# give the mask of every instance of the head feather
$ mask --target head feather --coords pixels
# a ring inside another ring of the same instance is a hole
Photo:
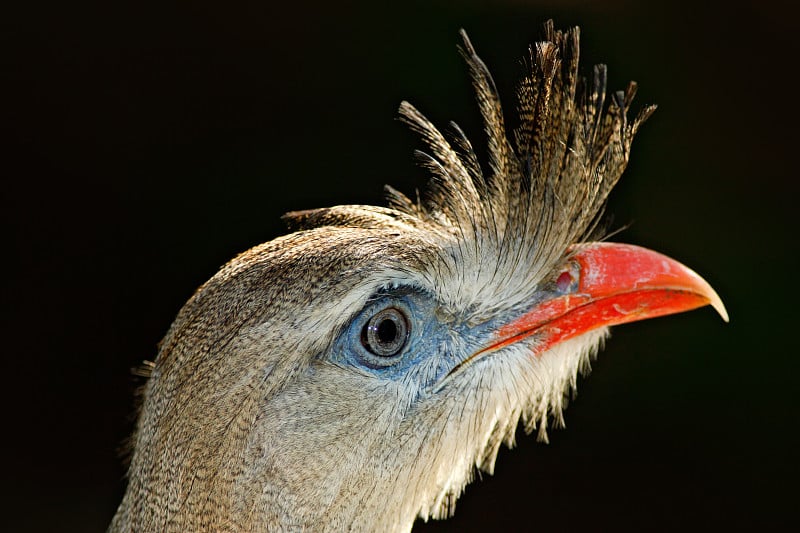
[[[372,525],[374,530],[409,527],[414,516],[446,517],[476,467],[491,471],[500,443],[512,444],[518,421],[544,438],[549,416],[558,423],[570,389],[606,333],[602,329],[565,342],[534,358],[524,341],[506,348],[503,356],[459,374],[432,401],[416,404],[415,416],[402,416],[413,389],[407,382],[387,380],[365,381],[365,376],[333,364],[314,364],[377,288],[412,284],[436,296],[437,315],[457,311],[465,323],[477,322],[529,300],[547,274],[569,254],[569,247],[592,234],[606,198],[627,164],[632,136],[653,108],[646,108],[632,124],[625,119],[636,85],[605,102],[606,68],[597,66],[589,83],[578,76],[578,30],[555,31],[551,22],[545,25],[545,40],[531,47],[517,97],[518,124],[510,140],[495,83],[464,32],[461,50],[469,68],[487,136],[487,159],[484,171],[470,141],[455,124],[447,137],[407,102],[400,105],[400,116],[421,136],[429,151],[418,156],[433,175],[427,191],[415,202],[389,187],[390,207],[344,206],[290,213],[284,217],[296,232],[253,248],[227,264],[185,304],[162,343],[145,392],[144,407],[138,421],[129,488],[110,530],[197,529],[253,530],[251,520],[273,530],[302,518],[346,530],[343,520]],[[392,488],[395,508],[387,510],[387,494],[374,487]]]
[[[626,117],[637,87],[632,81],[624,91],[615,92],[606,105],[606,66],[595,65],[590,81],[579,76],[579,28],[559,32],[550,20],[544,26],[544,40],[530,47],[517,97],[518,124],[510,141],[500,100],[493,78],[463,29],[461,51],[469,69],[487,140],[487,171],[483,170],[471,143],[458,125],[452,124],[450,136],[444,134],[410,103],[401,102],[399,116],[421,137],[429,151],[416,153],[421,163],[432,175],[421,201],[414,202],[396,190],[387,188],[391,209],[373,211],[383,224],[393,217],[401,224],[438,233],[449,250],[449,257],[460,264],[437,270],[463,273],[460,279],[437,283],[443,301],[491,314],[501,302],[506,307],[530,294],[550,271],[566,257],[570,246],[594,236],[608,196],[628,163],[631,143],[640,124],[654,111],[655,106],[645,107],[631,123]],[[286,217],[296,229],[315,227],[321,223],[358,226],[364,224],[365,208],[353,206],[353,216],[311,216],[308,212],[290,213]]]

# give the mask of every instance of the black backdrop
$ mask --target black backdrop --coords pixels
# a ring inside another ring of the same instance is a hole
[[[661,106],[635,142],[632,162],[609,204],[617,226],[631,224],[617,239],[648,246],[686,262],[709,279],[725,300],[733,321],[725,326],[710,309],[618,328],[566,414],[567,430],[552,431],[550,446],[520,435],[518,449],[500,453],[496,474],[468,487],[454,520],[426,525],[419,530],[632,530],[786,527],[796,515],[797,346],[789,341],[797,316],[796,168],[789,160],[797,152],[796,16],[766,2],[698,6],[671,2],[505,2],[407,3],[401,5],[343,2],[267,6],[268,2],[70,3],[12,8],[2,20],[2,127],[5,135],[2,171],[4,398],[4,520],[9,530],[98,531],[106,527],[123,492],[123,468],[116,451],[132,426],[132,367],[155,353],[157,343],[190,293],[232,255],[283,232],[279,216],[288,210],[348,203],[381,203],[384,182],[410,194],[425,181],[410,157],[417,140],[394,118],[398,101],[408,98],[439,124],[454,118],[477,140],[481,134],[465,71],[455,50],[458,27],[467,28],[509,103],[526,44],[539,36],[542,21],[553,16],[558,26],[582,25],[584,73],[597,61],[609,64],[612,89],[634,79],[640,83],[638,102]]]

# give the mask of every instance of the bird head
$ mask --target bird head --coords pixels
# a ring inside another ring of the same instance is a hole
[[[170,328],[151,367],[136,430],[127,491],[110,530],[245,530],[305,528],[311,530],[409,530],[417,516],[443,518],[450,514],[459,495],[478,470],[491,472],[501,443],[512,445],[518,424],[546,441],[548,425],[560,425],[567,399],[613,325],[711,305],[727,320],[720,298],[702,278],[673,259],[639,247],[597,241],[601,209],[627,163],[634,133],[654,108],[649,107],[628,122],[635,84],[606,101],[605,68],[597,66],[588,82],[578,76],[578,30],[561,32],[546,24],[544,41],[532,46],[518,94],[519,123],[509,141],[497,92],[490,74],[464,33],[462,51],[469,67],[488,139],[488,158],[483,169],[468,139],[456,125],[446,137],[407,102],[399,112],[429,147],[419,158],[433,175],[427,192],[416,202],[389,188],[389,207],[343,206],[290,213],[285,218],[294,232],[251,249],[228,263],[187,302]]]

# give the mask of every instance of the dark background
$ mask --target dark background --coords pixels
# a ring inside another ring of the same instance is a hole
[[[418,141],[394,118],[398,102],[408,98],[440,125],[455,118],[480,146],[480,126],[464,68],[455,49],[458,27],[466,27],[509,104],[526,44],[540,36],[540,23],[552,16],[558,26],[581,25],[583,72],[596,62],[608,63],[612,90],[635,78],[640,84],[638,103],[660,105],[635,142],[632,161],[609,205],[616,226],[631,225],[615,239],[651,247],[684,261],[706,277],[724,298],[732,319],[727,326],[709,309],[618,328],[566,414],[568,429],[552,431],[550,446],[520,435],[518,449],[501,451],[495,475],[469,486],[454,518],[419,530],[626,530],[787,529],[797,517],[798,348],[794,337],[798,319],[797,262],[797,17],[783,6],[766,2],[690,5],[677,2],[504,2],[409,2],[392,6],[345,2],[267,6],[268,2],[148,2],[28,4],[2,15],[1,127],[5,136],[2,177],[3,278],[3,522],[7,531],[99,531],[105,529],[125,488],[118,447],[132,428],[132,366],[155,355],[156,345],[184,301],[232,255],[284,232],[278,216],[289,210],[347,203],[381,203],[384,182],[410,194],[425,181],[410,156]]]

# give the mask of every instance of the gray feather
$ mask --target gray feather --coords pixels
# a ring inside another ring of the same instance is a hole
[[[632,123],[626,119],[636,85],[605,103],[605,67],[596,67],[589,83],[578,76],[578,30],[561,32],[546,24],[544,41],[531,47],[517,97],[518,125],[510,141],[498,93],[489,71],[462,30],[462,51],[471,76],[487,139],[486,175],[472,144],[456,125],[446,137],[410,104],[402,102],[399,113],[428,147],[420,160],[433,176],[421,200],[413,201],[394,189],[386,189],[390,207],[344,206],[288,213],[284,218],[294,233],[255,247],[229,262],[188,300],[163,340],[146,386],[134,437],[128,488],[109,531],[288,530],[408,531],[415,517],[447,517],[477,467],[491,472],[501,442],[510,445],[520,420],[529,431],[538,428],[543,439],[549,418],[558,423],[578,371],[586,368],[605,331],[566,344],[539,358],[530,358],[525,346],[510,348],[505,356],[421,396],[408,381],[376,380],[367,373],[333,364],[324,357],[351,319],[380,291],[403,285],[435,299],[441,321],[481,324],[529,299],[573,244],[592,234],[608,194],[626,166],[634,133],[654,108],[646,107]],[[448,341],[455,348],[466,342],[454,334]],[[438,371],[420,364],[419,373]]]

